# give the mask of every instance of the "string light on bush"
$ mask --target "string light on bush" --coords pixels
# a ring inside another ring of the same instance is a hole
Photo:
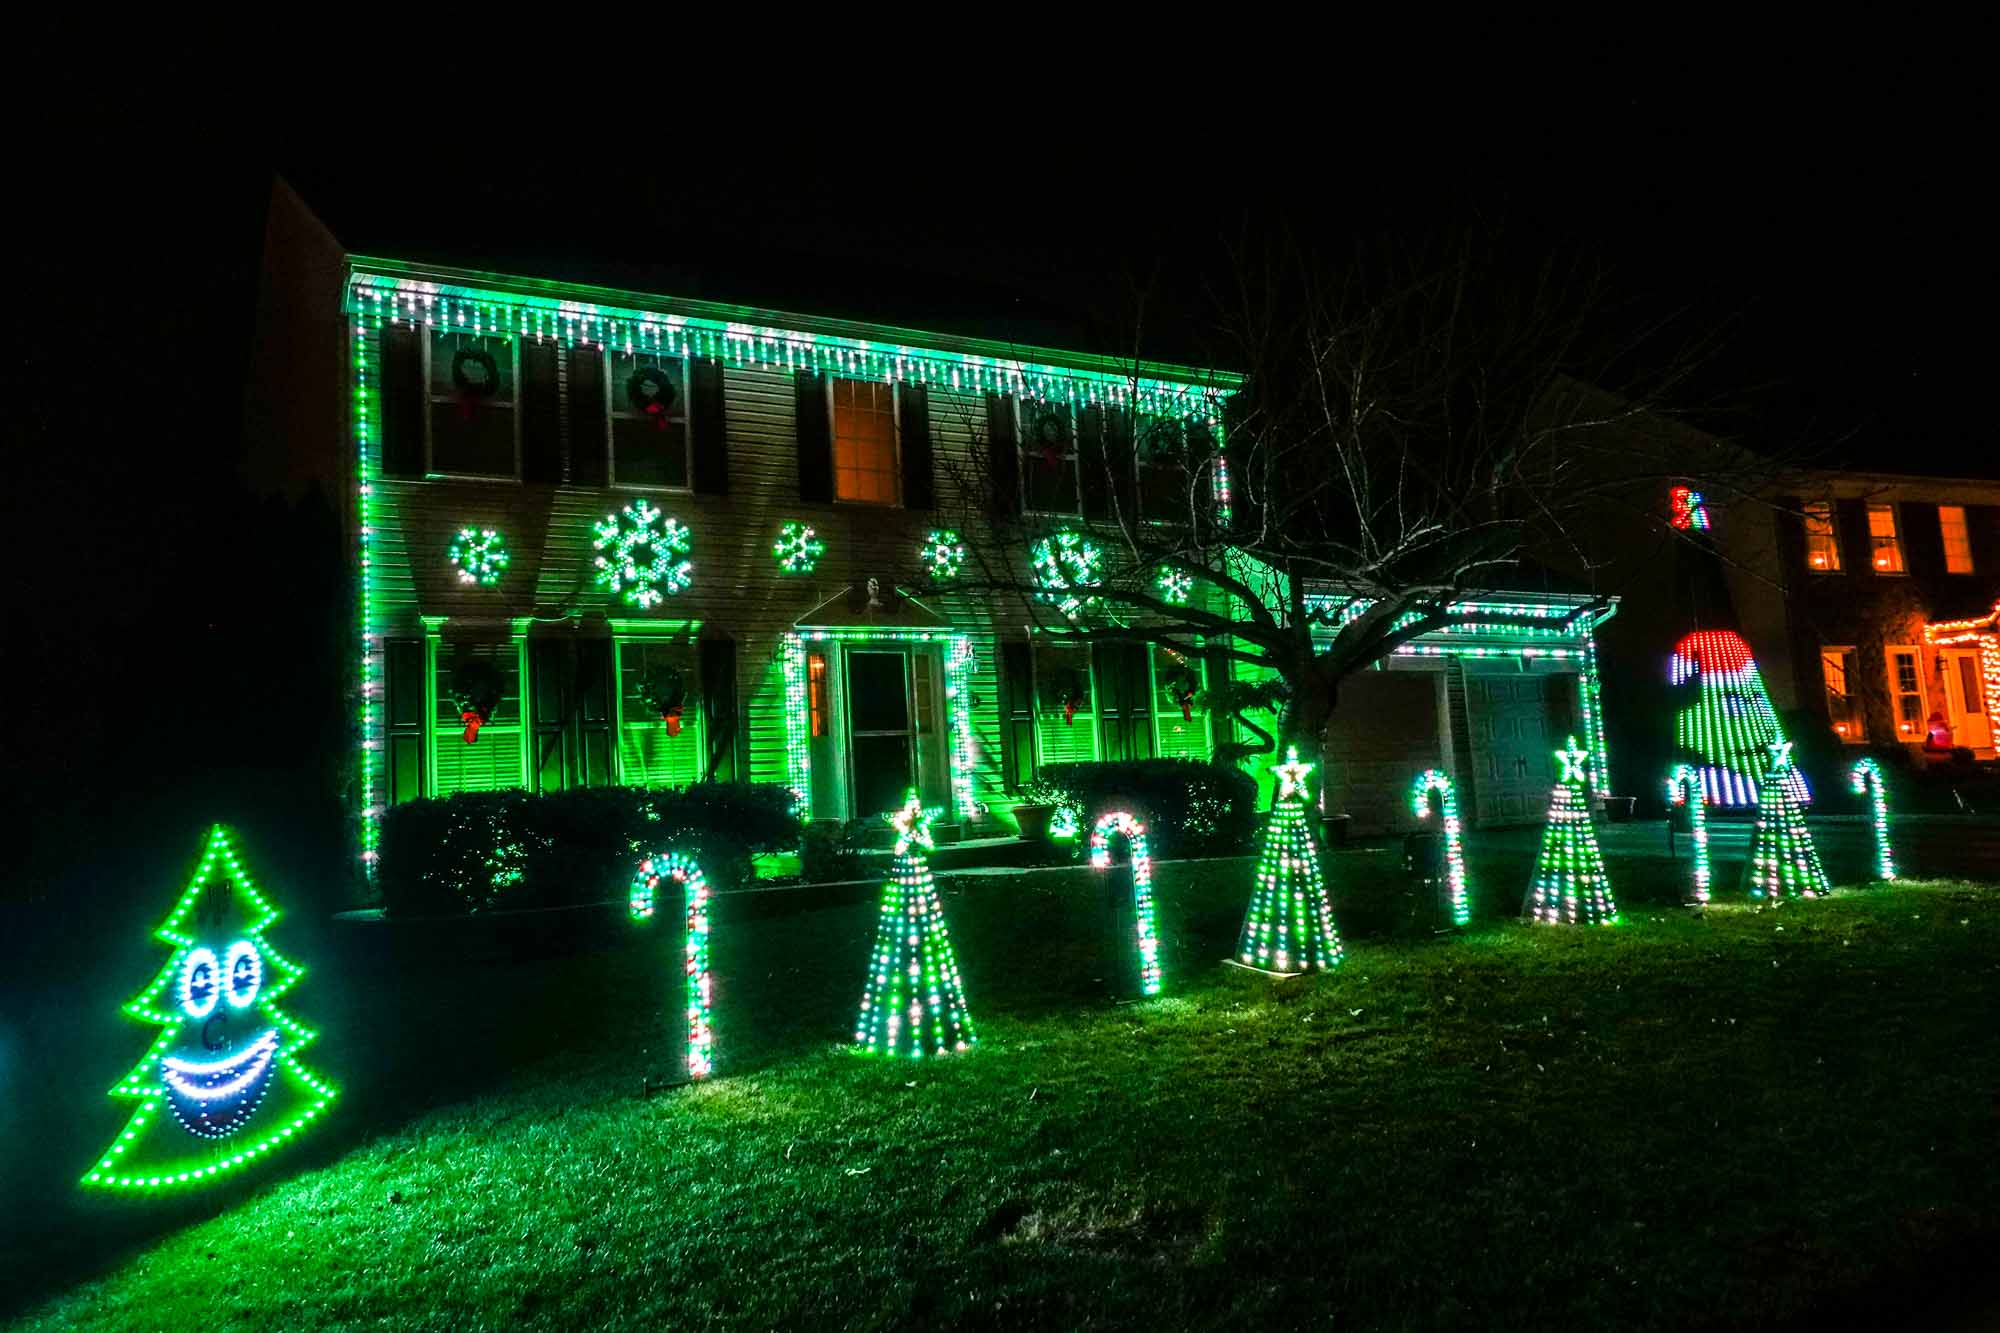
[[[1852,766],[1849,775],[1851,790],[1856,794],[1870,795],[1876,857],[1876,873],[1878,880],[1892,880],[1897,877],[1892,854],[1887,809],[1885,776],[1879,764],[1871,757],[1863,757]]]
[[[901,809],[886,817],[896,834],[892,871],[883,888],[874,949],[854,1036],[856,1046],[866,1053],[922,1058],[966,1050],[976,1039],[963,994],[963,986],[927,855],[935,845],[930,828],[931,816],[912,789]]]
[[[1194,585],[1194,578],[1189,572],[1168,566],[1161,566],[1156,577],[1156,586],[1161,600],[1174,605],[1185,605],[1190,599]]]
[[[668,882],[681,885],[687,906],[683,949],[687,1032],[686,1064],[690,1079],[702,1079],[713,1073],[712,982],[709,967],[710,915],[710,888],[696,860],[677,852],[651,854],[640,861],[630,891],[630,913],[635,921],[651,920],[660,889]]]
[[[1315,765],[1300,761],[1296,747],[1290,747],[1285,762],[1271,767],[1279,786],[1263,832],[1252,895],[1238,943],[1235,960],[1245,965],[1283,974],[1327,969],[1340,963],[1344,952],[1334,924],[1318,848],[1307,822],[1307,778]]]
[[[1075,839],[1081,833],[1080,812],[1076,807],[1066,804],[1057,806],[1047,825],[1047,834],[1052,840],[1067,841]]]
[[[1553,792],[1531,890],[1531,913],[1535,920],[1548,923],[1592,925],[1612,925],[1619,917],[1591,818],[1587,786],[1589,753],[1579,747],[1572,735],[1565,749],[1554,752],[1562,770]]]
[[[489,588],[498,583],[510,561],[510,556],[504,536],[493,528],[477,529],[467,527],[460,530],[451,542],[448,552],[449,561],[456,571],[460,582]]]
[[[1710,900],[1711,866],[1706,814],[1707,802],[1704,797],[1702,771],[1691,765],[1683,764],[1675,767],[1666,781],[1667,800],[1673,809],[1685,809],[1688,815],[1693,854],[1694,902],[1706,903]]]
[[[594,560],[597,584],[630,604],[645,610],[682,591],[691,583],[693,564],[686,558],[692,542],[687,528],[641,498],[617,514],[595,522],[593,546],[601,553]]]
[[[204,1183],[260,1161],[308,1129],[328,1109],[338,1092],[299,1059],[317,1036],[276,1003],[304,976],[304,969],[275,950],[263,934],[281,915],[257,890],[221,825],[211,828],[203,854],[188,887],[154,936],[173,951],[148,987],[123,1007],[128,1016],[161,1029],[145,1056],[111,1091],[111,1096],[139,1103],[121,1132],[81,1183],[87,1188],[144,1191]]]
[[[1102,816],[1096,823],[1090,839],[1090,864],[1096,870],[1110,870],[1110,838],[1122,835],[1127,841],[1132,871],[1139,987],[1143,995],[1158,995],[1162,986],[1158,942],[1155,930],[1149,847],[1144,824],[1128,812],[1114,811]]]
[[[805,575],[813,573],[825,549],[824,543],[817,538],[813,527],[799,522],[788,522],[773,543],[773,555],[781,572],[787,575]]]
[[[1428,769],[1416,777],[1412,790],[1412,809],[1418,819],[1427,819],[1431,812],[1431,792],[1438,794],[1445,844],[1447,876],[1451,899],[1453,923],[1458,926],[1468,925],[1470,918],[1469,892],[1462,842],[1462,826],[1453,783],[1449,775],[1438,769]]]
[[[1803,810],[1788,779],[1793,771],[1790,741],[1772,741],[1767,748],[1770,756],[1744,874],[1750,896],[1775,899],[1824,896],[1831,887],[1804,819]]]
[[[1757,777],[1763,770],[1767,745],[1786,739],[1747,643],[1734,632],[1713,630],[1690,633],[1676,645],[1669,665],[1672,685],[1693,687],[1694,697],[1677,712],[1676,737],[1677,747],[1701,757],[1704,799],[1711,805],[1734,807],[1755,806],[1759,800]],[[1812,799],[1801,774],[1788,767],[1786,777],[1792,799],[1800,804]]]
[[[931,530],[919,553],[919,559],[932,580],[939,583],[955,580],[962,570],[966,557],[966,549],[956,530]]]
[[[1101,585],[1104,559],[1102,550],[1081,533],[1065,528],[1037,540],[1030,548],[1033,571],[1041,591],[1036,594],[1039,599],[1055,607],[1065,617],[1074,618],[1098,599],[1085,590]]]

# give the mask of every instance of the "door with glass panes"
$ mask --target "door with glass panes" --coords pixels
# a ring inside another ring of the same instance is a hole
[[[1983,694],[1981,662],[1977,650],[1941,649],[1939,655],[1949,713],[1947,721],[1951,729],[1954,745],[1975,749],[1989,748],[1995,743],[1989,710],[1991,702]]]
[[[939,685],[940,663],[934,650],[884,645],[850,646],[843,655],[850,816],[864,819],[895,810],[913,787],[927,805],[942,805],[948,793],[944,744],[943,697]]]

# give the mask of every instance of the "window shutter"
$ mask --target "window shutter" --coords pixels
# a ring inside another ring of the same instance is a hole
[[[1034,738],[1035,698],[1030,645],[1024,641],[1007,641],[1000,644],[1000,668],[1002,741],[1002,780],[1004,789],[1013,793],[1035,777]]]
[[[562,482],[561,431],[561,406],[557,344],[548,340],[522,338],[519,349],[521,373],[520,394],[522,462],[522,477],[525,482],[554,484]]]
[[[899,388],[900,411],[899,436],[901,459],[903,506],[908,509],[929,509],[935,506],[934,470],[927,388],[921,385],[906,383]]]
[[[736,680],[736,644],[731,638],[700,639],[698,669],[702,711],[709,751],[705,776],[710,780],[726,782],[736,781],[738,743]]]
[[[1076,420],[1079,475],[1083,518],[1090,520],[1104,520],[1111,517],[1111,496],[1106,444],[1105,415],[1102,408],[1092,406],[1079,411]]]
[[[422,477],[425,473],[424,427],[426,406],[421,355],[421,329],[392,323],[382,329],[380,347],[381,470],[386,477]]]
[[[578,342],[568,350],[569,376],[566,421],[571,464],[570,479],[573,484],[584,486],[606,486],[609,479],[607,411],[602,347]]]
[[[729,490],[729,476],[724,395],[724,369],[720,360],[694,359],[690,363],[689,421],[692,440],[692,489],[700,494],[727,495]]]
[[[831,426],[824,378],[815,372],[802,371],[795,373],[795,423],[799,497],[805,501],[831,502],[832,498],[832,453]]]
[[[988,467],[992,509],[996,517],[1007,518],[1020,513],[1018,449],[1012,399],[1008,396],[990,394],[986,396],[988,448]]]

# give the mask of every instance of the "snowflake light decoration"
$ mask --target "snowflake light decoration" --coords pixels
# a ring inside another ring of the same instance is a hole
[[[689,587],[693,566],[686,556],[690,548],[690,531],[676,519],[663,519],[662,511],[642,499],[634,501],[620,513],[596,522],[594,546],[600,553],[595,560],[597,585],[644,610]]]
[[[825,551],[825,544],[817,539],[814,527],[797,522],[786,523],[773,545],[773,555],[782,573],[789,575],[811,574]]]
[[[460,582],[486,587],[497,584],[511,559],[504,536],[493,528],[477,529],[467,527],[461,529],[453,539],[448,550],[449,562],[456,570]]]
[[[1075,530],[1063,529],[1039,540],[1030,548],[1034,573],[1043,590],[1036,596],[1055,607],[1066,617],[1073,618],[1097,599],[1077,590],[1098,586],[1102,583],[1103,554],[1100,548]]]
[[[1156,584],[1161,600],[1174,605],[1183,605],[1188,602],[1192,592],[1194,579],[1190,573],[1167,566],[1162,566],[1157,575]]]
[[[920,550],[919,558],[934,582],[950,582],[958,576],[966,557],[966,550],[957,533],[952,530],[932,530]]]

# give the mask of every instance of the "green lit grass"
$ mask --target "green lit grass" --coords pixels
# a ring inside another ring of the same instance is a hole
[[[721,1077],[700,1088],[644,1092],[671,1063],[624,1028],[517,1075],[511,1086],[421,1115],[161,1240],[34,1314],[32,1328],[891,1326],[1734,1326],[1859,1315],[1981,1268],[2000,1227],[2000,1157],[1994,1151],[2000,1046],[1993,1029],[2000,889],[1949,882],[1868,890],[1775,910],[1630,908],[1616,930],[1488,926],[1455,941],[1358,942],[1337,974],[1274,985],[1215,966],[1241,909],[1240,875],[1220,873],[1161,895],[1172,995],[1126,1008],[1086,1000],[1092,947],[1045,894],[948,898],[981,1036],[974,1054],[923,1065],[864,1060],[823,1040],[857,992],[865,906],[717,930]]]

